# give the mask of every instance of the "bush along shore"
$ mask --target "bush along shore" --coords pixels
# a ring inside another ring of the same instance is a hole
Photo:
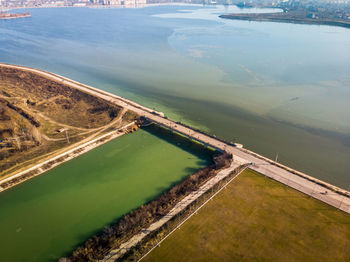
[[[227,185],[231,179],[235,177],[250,165],[246,164],[238,167],[226,177],[221,180],[216,184],[209,190],[204,193],[197,199],[190,204],[184,209],[165,224],[161,227],[154,231],[149,234],[136,245],[114,261],[138,261],[141,259],[156,246],[160,245],[161,241],[163,240],[177,228],[192,215],[197,212],[199,207],[200,207],[221,189]]]
[[[90,238],[81,246],[76,249],[69,258],[62,258],[61,261],[69,261],[76,262],[101,260],[107,255],[110,250],[116,248],[131,237],[158,220],[168,213],[180,200],[193,191],[197,190],[205,182],[216,175],[221,169],[229,167],[232,161],[232,155],[226,153],[218,154],[213,157],[213,164],[202,169],[191,175],[186,179],[158,197],[158,198],[142,206],[126,215],[114,224],[107,226],[104,231]]]

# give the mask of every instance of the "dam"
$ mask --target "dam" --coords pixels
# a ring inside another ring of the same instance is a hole
[[[138,114],[142,117],[156,124],[167,128],[184,136],[220,151],[232,154],[234,163],[240,165],[250,163],[250,168],[268,177],[284,184],[317,199],[335,207],[345,212],[350,213],[350,192],[342,189],[293,169],[246,149],[242,148],[241,145],[225,141],[216,137],[167,118],[164,114],[138,104],[130,100],[124,98],[75,81],[62,76],[44,71],[26,67],[13,65],[1,64],[0,65],[10,68],[28,71],[42,76],[88,93],[106,100],[117,105],[121,106]]]

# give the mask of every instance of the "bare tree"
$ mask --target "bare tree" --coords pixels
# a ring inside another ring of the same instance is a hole
[[[42,136],[38,129],[34,126],[31,129],[31,134],[34,141],[39,145],[42,143]]]

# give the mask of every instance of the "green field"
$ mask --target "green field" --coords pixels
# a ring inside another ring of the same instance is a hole
[[[334,208],[250,170],[246,170],[195,215],[182,225],[180,229],[176,231],[146,257],[142,261],[248,261],[350,261],[350,215],[339,211]]]

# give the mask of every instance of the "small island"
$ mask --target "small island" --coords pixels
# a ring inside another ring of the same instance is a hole
[[[6,11],[1,11],[0,14],[0,19],[6,20],[10,19],[23,18],[31,17],[31,13],[30,12],[20,13],[9,13]]]

